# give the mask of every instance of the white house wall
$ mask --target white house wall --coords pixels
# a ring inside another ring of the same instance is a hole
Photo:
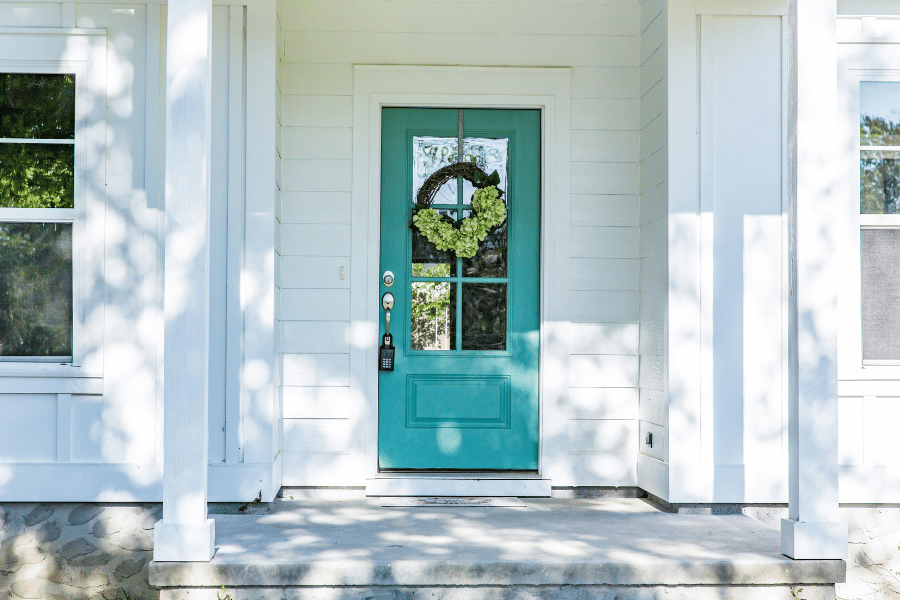
[[[106,128],[105,173],[105,213],[87,216],[88,248],[96,253],[89,266],[100,270],[98,301],[89,306],[86,327],[98,336],[97,351],[103,354],[93,377],[12,377],[15,366],[5,362],[0,373],[0,499],[10,501],[128,501],[159,501],[162,497],[162,281],[160,232],[164,230],[162,166],[164,93],[165,6],[157,2],[149,4],[0,2],[0,28],[97,28],[107,32],[105,89],[95,91],[106,104]],[[248,420],[253,425],[254,415],[241,415],[240,368],[243,339],[240,296],[244,218],[244,7],[216,6],[214,12],[212,211],[211,227],[210,388],[210,500],[250,500],[263,488],[272,486],[273,448],[268,447],[268,486],[243,462],[245,449],[239,434]]]
[[[867,80],[900,80],[900,6],[893,2],[844,0],[839,2],[838,35],[839,98],[838,115],[842,169],[841,196],[848,199],[841,220],[844,225],[841,254],[845,262],[839,272],[846,284],[841,287],[838,303],[840,317],[838,374],[840,494],[841,502],[864,503],[876,502],[893,503],[900,501],[900,461],[892,440],[892,432],[900,414],[900,369],[894,365],[861,365],[859,250],[858,155],[859,115],[858,96],[859,82]]]
[[[787,336],[786,219],[786,2],[752,1],[727,3],[675,1],[669,3],[669,307],[669,502],[787,502],[786,423]]]
[[[355,330],[350,320],[350,295],[351,265],[351,175],[354,64],[394,64],[571,66],[572,116],[571,123],[570,342],[566,485],[637,486],[638,406],[639,184],[639,93],[638,32],[640,9],[636,2],[573,3],[533,2],[524,4],[354,1],[314,2],[285,0],[280,12],[284,59],[282,110],[282,188],[280,262],[284,428],[284,485],[364,485],[363,464],[365,398],[351,396],[350,350]],[[474,10],[492,33],[474,29],[468,15]]]

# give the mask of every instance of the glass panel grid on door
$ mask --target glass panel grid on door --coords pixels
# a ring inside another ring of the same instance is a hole
[[[507,221],[489,233],[481,243],[475,256],[468,258],[454,256],[454,252],[438,250],[414,227],[411,239],[410,306],[410,351],[507,351],[507,261],[509,205],[507,205]],[[412,140],[413,204],[416,193],[430,174],[459,160],[458,137],[414,136]],[[499,187],[512,197],[508,190],[508,157],[509,137],[494,138],[463,138],[463,160],[476,162],[487,174],[496,170],[500,177]],[[446,183],[436,194],[433,206],[440,214],[454,221],[475,216],[470,200],[475,189],[470,182],[457,178]]]

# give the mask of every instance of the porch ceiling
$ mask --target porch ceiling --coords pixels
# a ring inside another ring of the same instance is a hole
[[[640,499],[524,499],[525,507],[386,508],[375,497],[338,500],[277,501],[269,513],[260,515],[216,515],[217,551],[211,563],[151,563],[150,583],[163,588],[238,586],[264,587],[307,586],[543,586],[550,585],[655,586],[744,586],[827,585],[844,580],[845,562],[821,560],[793,561],[779,554],[780,533],[745,515],[680,515],[661,512]]]

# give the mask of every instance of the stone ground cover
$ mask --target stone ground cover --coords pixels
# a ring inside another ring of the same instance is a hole
[[[153,527],[161,514],[161,504],[128,505],[11,503],[0,506],[0,600],[36,599],[61,600],[127,600],[154,600],[159,594],[149,586],[147,568],[152,556]]]

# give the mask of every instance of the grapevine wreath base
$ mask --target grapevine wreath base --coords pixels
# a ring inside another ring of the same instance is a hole
[[[438,250],[452,250],[458,257],[469,258],[475,255],[481,242],[491,230],[503,224],[507,216],[506,205],[501,198],[504,192],[497,187],[500,180],[497,171],[488,176],[474,163],[461,162],[451,164],[436,171],[424,182],[417,194],[413,217],[413,224],[427,240],[435,245]],[[473,216],[454,221],[448,217],[442,215],[431,205],[438,190],[448,181],[460,177],[470,182],[477,188],[472,197]]]

